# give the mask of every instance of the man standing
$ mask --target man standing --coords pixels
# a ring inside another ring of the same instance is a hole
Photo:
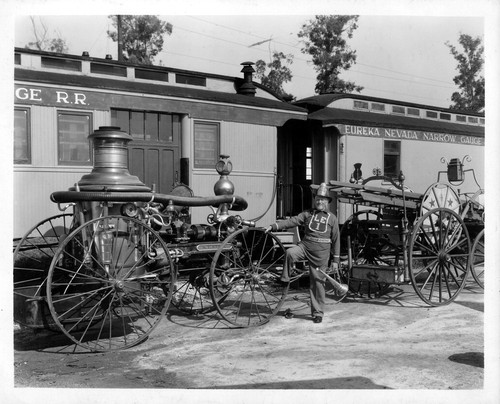
[[[325,293],[325,276],[321,271],[326,272],[331,253],[334,267],[338,269],[340,258],[340,242],[338,220],[336,216],[328,210],[331,200],[326,183],[322,183],[317,190],[314,200],[314,207],[286,220],[273,224],[267,228],[265,232],[287,229],[302,225],[304,229],[304,237],[297,245],[287,250],[286,255],[286,265],[280,280],[290,282],[289,277],[296,261],[307,259],[310,267],[310,288],[311,312],[314,323],[321,323],[324,315]]]

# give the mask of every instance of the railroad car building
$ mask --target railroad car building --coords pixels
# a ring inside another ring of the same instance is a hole
[[[271,222],[275,217],[273,194],[276,180],[277,136],[287,122],[306,120],[307,110],[284,101],[271,91],[252,81],[252,63],[242,63],[242,76],[238,78],[153,66],[135,65],[104,58],[58,54],[15,48],[15,78],[14,191],[14,236],[18,237],[38,222],[59,212],[57,206],[48,199],[52,192],[68,189],[92,169],[92,150],[87,137],[100,126],[117,126],[133,136],[129,151],[129,170],[148,186],[154,186],[156,191],[167,194],[179,184],[187,185],[199,196],[214,196],[213,186],[219,177],[214,167],[221,154],[229,155],[234,167],[230,177],[235,186],[235,193],[248,201],[249,207],[244,213],[246,220],[265,214],[261,220]],[[205,222],[210,208],[192,208],[192,223]]]
[[[447,181],[446,171],[448,162],[463,164],[464,180],[459,187],[461,192],[476,192],[479,184],[484,189],[485,115],[353,94],[322,94],[298,100],[294,105],[306,108],[309,112],[307,121],[298,123],[283,136],[278,137],[278,171],[282,176],[283,184],[295,184],[283,190],[286,203],[282,204],[284,215],[297,213],[304,205],[302,195],[306,194],[310,183],[318,184],[332,179],[347,182],[377,175],[397,177],[401,170],[405,177],[405,185],[413,191],[421,193],[438,180]],[[351,213],[350,207],[334,206],[341,224]],[[293,165],[287,164],[291,160],[295,161]]]

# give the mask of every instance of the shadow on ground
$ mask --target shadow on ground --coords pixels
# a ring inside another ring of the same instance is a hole
[[[448,359],[453,362],[464,364],[477,367],[484,368],[484,353],[480,352],[465,352],[467,353],[452,354]]]
[[[209,387],[216,389],[390,389],[389,387],[375,384],[369,378],[361,377],[344,377],[340,378],[303,380],[283,382],[263,383],[258,383],[241,385],[219,386]]]

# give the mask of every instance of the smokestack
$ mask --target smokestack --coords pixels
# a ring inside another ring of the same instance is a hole
[[[255,96],[256,88],[253,84],[252,80],[254,80],[252,76],[255,71],[252,66],[255,63],[251,62],[244,62],[240,64],[245,67],[240,71],[244,73],[244,82],[237,91],[236,93],[251,96]]]

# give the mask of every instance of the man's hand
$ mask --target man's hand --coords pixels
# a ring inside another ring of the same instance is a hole
[[[268,226],[265,230],[265,233],[268,233],[272,231],[272,226]]]

